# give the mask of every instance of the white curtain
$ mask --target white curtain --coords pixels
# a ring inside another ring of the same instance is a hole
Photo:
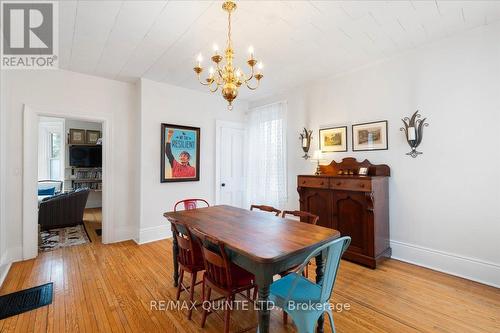
[[[247,121],[248,129],[247,186],[247,193],[246,197],[249,205],[254,204],[269,205],[279,208],[285,207],[287,199],[286,150],[286,102],[278,102],[250,110]]]

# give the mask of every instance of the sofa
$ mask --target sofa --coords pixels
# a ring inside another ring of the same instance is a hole
[[[83,216],[90,190],[86,188],[82,188],[69,192],[48,197],[39,202],[38,221],[41,230],[53,229],[54,228],[74,226],[83,223]]]

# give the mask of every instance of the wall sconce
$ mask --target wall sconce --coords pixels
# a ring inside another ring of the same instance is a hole
[[[310,147],[310,146],[312,139],[312,130],[307,130],[304,126],[303,133],[300,134],[300,139],[302,148],[305,154],[301,157],[304,158],[306,160],[310,157],[308,154]]]
[[[405,132],[406,139],[408,143],[412,150],[406,154],[414,158],[423,153],[416,150],[420,144],[422,140],[423,136],[423,127],[430,125],[424,121],[428,118],[417,119],[421,117],[417,110],[410,118],[406,117],[402,120],[405,126],[404,128],[400,128],[400,130]]]

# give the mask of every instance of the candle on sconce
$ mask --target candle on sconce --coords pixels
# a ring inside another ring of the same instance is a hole
[[[254,50],[253,46],[250,46],[248,49],[248,51],[250,55],[250,59],[252,59],[253,61],[254,57]]]
[[[305,136],[302,140],[302,147],[305,148],[306,148],[308,144],[308,140]]]
[[[416,134],[415,127],[408,127],[408,140],[416,140]]]

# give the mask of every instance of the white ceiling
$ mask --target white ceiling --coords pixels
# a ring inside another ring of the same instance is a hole
[[[241,66],[245,65],[248,45],[254,45],[255,56],[263,62],[265,76],[259,89],[253,93],[241,88],[241,97],[249,100],[281,91],[308,81],[346,71],[463,31],[500,20],[500,1],[326,1],[243,1],[237,1],[238,7],[233,20],[233,39],[237,54],[237,63]],[[205,90],[196,80],[192,68],[197,54],[201,52],[208,60],[214,43],[224,47],[227,31],[227,18],[221,7],[221,1],[82,1],[60,1],[60,68],[130,82],[142,77],[194,89]]]

